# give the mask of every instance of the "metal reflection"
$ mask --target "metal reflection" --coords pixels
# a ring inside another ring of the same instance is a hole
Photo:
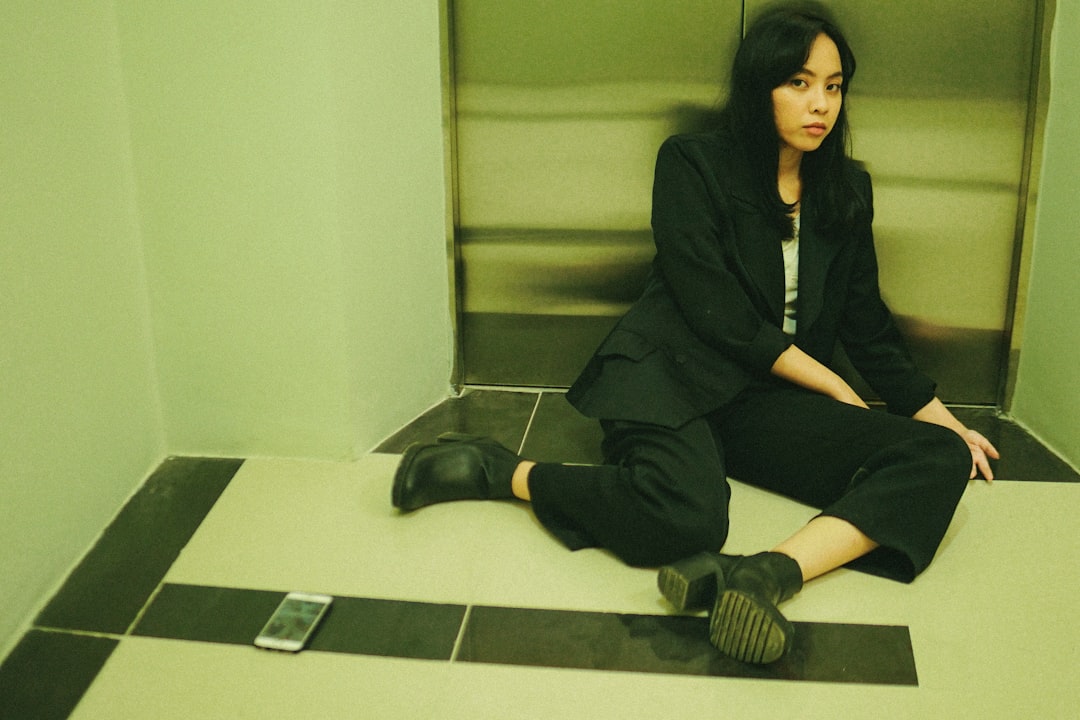
[[[760,12],[763,2],[689,0],[635,4],[574,0],[455,0],[451,6],[455,73],[460,332],[466,383],[561,386],[570,383],[594,347],[639,292],[652,252],[649,221],[653,159],[660,142],[670,134],[708,127],[717,106],[744,17]],[[942,396],[953,402],[996,404],[1016,274],[1014,255],[1019,199],[1025,187],[1032,46],[1037,12],[1028,1],[889,4],[838,0],[828,3],[842,20],[859,60],[859,74],[849,100],[857,154],[875,176],[876,226],[885,295],[907,328],[917,359],[939,379]]]

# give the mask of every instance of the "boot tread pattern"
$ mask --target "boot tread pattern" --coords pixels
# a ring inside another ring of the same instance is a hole
[[[710,639],[713,645],[729,656],[740,661],[760,664],[773,662],[784,654],[791,631],[790,625],[781,617],[773,617],[778,612],[761,604],[751,596],[735,590],[727,590],[721,597],[716,608],[712,614],[710,626]]]
[[[658,576],[658,583],[661,594],[679,611],[685,611],[688,606],[688,597],[690,586],[690,580],[683,574],[673,567],[667,566],[660,569]]]

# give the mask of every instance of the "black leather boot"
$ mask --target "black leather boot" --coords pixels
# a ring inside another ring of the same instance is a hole
[[[392,505],[404,511],[411,511],[432,504],[457,500],[478,499],[505,499],[513,497],[511,483],[514,470],[521,461],[520,457],[490,438],[449,433],[440,436],[435,444],[415,443],[406,448],[394,477],[392,492]]]
[[[707,609],[714,605],[717,597],[726,587],[725,573],[730,571],[743,556],[721,554],[714,552],[703,552],[659,568],[657,583],[661,593],[679,612]]]
[[[802,588],[802,572],[797,562],[789,556],[780,553],[766,552],[739,559],[725,574],[726,586],[719,594],[710,617],[710,642],[722,652],[740,661],[755,663],[769,663],[779,659],[791,648],[795,627],[777,610],[777,605],[795,595]]]

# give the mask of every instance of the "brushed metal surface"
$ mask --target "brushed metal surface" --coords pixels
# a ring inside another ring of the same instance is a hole
[[[649,221],[653,163],[658,145],[670,134],[708,127],[720,101],[745,14],[752,20],[764,2],[686,0],[637,4],[574,0],[499,2],[495,0],[456,0],[451,4],[455,77],[459,330],[465,381],[469,384],[563,386],[571,382],[598,342],[641,290],[652,251]],[[917,359],[939,381],[940,394],[950,402],[997,404],[1017,270],[1018,214],[1024,193],[1036,7],[1028,0],[880,3],[863,0],[832,0],[860,63],[849,99],[856,157],[866,162],[875,179],[876,237],[881,260],[883,293],[904,326]]]

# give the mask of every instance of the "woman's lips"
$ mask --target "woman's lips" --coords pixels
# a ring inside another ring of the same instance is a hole
[[[827,131],[827,126],[819,122],[804,126],[807,133],[815,137],[820,137],[825,135]]]

